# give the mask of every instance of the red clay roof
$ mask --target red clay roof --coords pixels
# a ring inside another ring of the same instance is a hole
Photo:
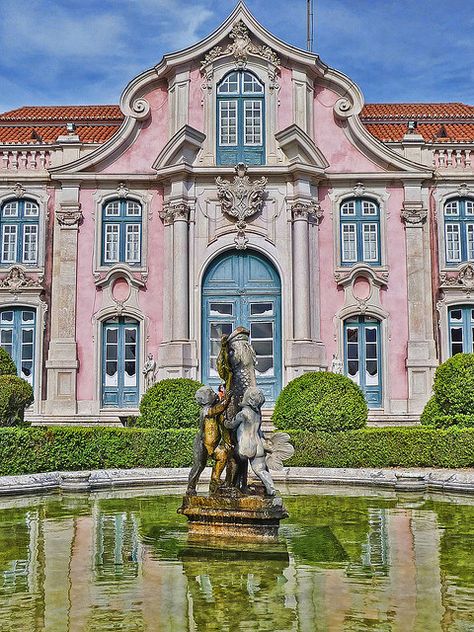
[[[474,143],[474,122],[470,123],[456,124],[440,123],[418,123],[416,133],[421,135],[425,142],[436,143],[458,143],[463,142]],[[364,123],[365,126],[372,135],[383,142],[400,142],[408,131],[406,123],[395,122],[397,123]]]
[[[35,121],[39,122],[48,121],[63,121],[67,122],[90,121],[106,121],[110,122],[114,121],[121,122],[124,118],[118,105],[89,105],[85,106],[25,106],[0,114],[0,121],[9,121],[22,122]]]
[[[458,103],[381,103],[379,104],[366,104],[361,113],[361,118],[364,122],[375,119],[382,120],[424,120],[428,119],[433,120],[474,119],[474,106]]]

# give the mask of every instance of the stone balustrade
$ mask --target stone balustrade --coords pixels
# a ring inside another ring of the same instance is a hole
[[[22,150],[12,150],[14,149],[0,151],[0,171],[8,171],[12,172],[19,171],[39,171],[46,170],[50,165],[51,153],[47,150],[28,149]]]
[[[472,170],[474,166],[474,150],[468,149],[458,149],[445,148],[434,150],[433,157],[433,164],[436,169],[461,169]]]

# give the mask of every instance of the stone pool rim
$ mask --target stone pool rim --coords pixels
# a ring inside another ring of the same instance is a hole
[[[372,487],[402,492],[442,492],[458,494],[474,494],[474,468],[463,469],[413,468],[326,468],[292,467],[272,474],[275,482],[283,484],[321,484],[338,486],[342,485]],[[0,496],[11,496],[42,493],[55,491],[90,492],[102,490],[138,487],[186,485],[189,468],[135,468],[133,469],[110,469],[39,473],[0,477]],[[207,481],[210,474],[210,468],[203,473],[203,482]]]

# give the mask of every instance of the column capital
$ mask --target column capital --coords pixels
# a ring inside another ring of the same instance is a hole
[[[191,209],[190,205],[183,201],[176,201],[174,202],[167,202],[163,204],[163,207],[159,214],[161,218],[165,225],[173,224],[176,221],[182,221],[189,222]]]
[[[307,221],[312,220],[319,224],[323,217],[323,212],[318,202],[314,201],[297,201],[290,206],[292,221],[296,221],[303,220]]]
[[[77,229],[82,222],[83,216],[80,203],[60,203],[55,212],[56,219],[59,226],[63,229]]]
[[[400,213],[402,221],[404,222],[406,226],[417,227],[421,227],[427,221],[428,212],[426,208],[424,208],[423,202],[404,202]]]

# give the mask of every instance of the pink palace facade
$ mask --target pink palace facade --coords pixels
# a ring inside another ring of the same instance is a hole
[[[474,107],[461,104],[365,104],[360,90],[348,77],[324,64],[317,55],[290,46],[267,32],[241,3],[211,36],[183,51],[166,55],[159,64],[130,81],[118,106],[24,107],[0,115],[0,344],[13,355],[22,376],[32,382],[36,396],[29,417],[36,422],[117,423],[121,417],[136,414],[148,365],[157,379],[182,376],[217,384],[215,360],[219,337],[240,323],[249,327],[258,358],[258,379],[271,406],[283,385],[305,371],[334,369],[350,376],[364,389],[374,421],[413,420],[429,398],[435,366],[454,353],[473,350],[474,304]]]

